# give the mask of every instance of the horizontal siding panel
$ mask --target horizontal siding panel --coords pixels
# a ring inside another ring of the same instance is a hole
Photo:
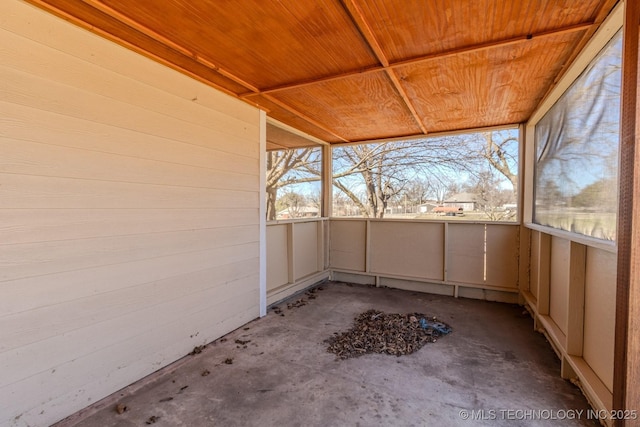
[[[2,238],[1,245],[41,242],[139,234],[154,233],[161,233],[209,228],[237,227],[258,224],[258,208],[245,208],[241,209],[228,207],[216,209],[130,209],[122,210],[104,209],[8,209],[3,212],[0,224],[0,234]]]
[[[17,415],[36,408],[36,413],[42,410],[42,405],[53,406],[50,402],[68,394],[77,411],[88,404],[87,399],[82,397],[89,388],[96,400],[105,396],[103,389],[114,384],[119,389],[129,384],[132,376],[140,378],[185,355],[197,345],[201,345],[258,317],[258,289],[239,291],[232,289],[244,284],[240,289],[248,289],[253,281],[257,281],[257,275],[226,284],[233,296],[223,299],[213,292],[203,293],[199,301],[179,300],[165,311],[183,310],[179,321],[170,316],[158,316],[153,328],[133,330],[135,316],[129,316],[128,322],[106,322],[94,329],[98,337],[118,336],[118,341],[96,340],[94,334],[86,329],[76,331],[66,339],[39,343],[29,347],[33,351],[23,351],[0,363],[10,363],[22,370],[37,366],[46,368],[17,383],[4,383],[0,388],[0,413]],[[67,361],[62,353],[58,358],[59,348],[67,344],[77,357]],[[112,366],[116,367],[107,378],[99,373]],[[66,414],[70,405],[69,401],[59,400],[58,405],[64,405]],[[53,398],[46,390],[57,390]],[[100,348],[94,348],[93,343],[103,344]],[[0,359],[4,359],[4,354],[0,354]],[[13,400],[16,405],[8,405]],[[215,297],[215,303],[209,303]],[[146,321],[141,325],[150,325]]]
[[[8,102],[99,123],[108,123],[112,126],[136,131],[152,135],[162,136],[179,141],[194,143],[205,146],[213,139],[224,143],[225,151],[241,154],[246,153],[248,157],[257,158],[259,154],[258,131],[256,126],[254,138],[249,138],[229,135],[224,132],[217,132],[203,126],[198,126],[180,119],[151,111],[100,95],[87,92],[0,65],[0,80],[3,84],[0,88],[0,96]]]
[[[206,168],[214,170],[257,175],[259,158],[248,157],[245,153],[230,153],[223,151],[225,147],[224,141],[208,140],[200,145],[187,141],[179,141],[168,138],[115,127],[102,123],[98,123],[33,108],[0,101],[0,136],[17,140],[44,143],[63,147],[76,148],[99,152]]]
[[[259,186],[259,176],[240,173],[216,171],[212,169],[109,154],[91,151],[9,139],[0,137],[0,151],[3,155],[0,159],[0,169],[5,173],[52,177],[60,177],[99,180],[103,181],[190,187],[198,188],[252,191]]]
[[[81,90],[100,95],[160,114],[177,118],[197,127],[204,126],[215,132],[222,131],[231,138],[242,137],[254,141],[258,128],[223,112],[203,107],[197,104],[197,96],[189,100],[177,97],[167,101],[167,92],[106,69],[75,57],[47,47],[10,32],[0,29],[0,38],[4,39],[4,49],[0,50],[0,62],[5,66]],[[49,67],[48,64],[65,62],[65,67]],[[252,154],[258,153],[256,148]]]
[[[259,254],[257,242],[222,247],[196,252],[189,252],[142,260],[128,261],[115,266],[109,265],[50,274],[45,277],[39,276],[0,283],[0,293],[4,296],[0,301],[0,313],[4,316],[51,305],[64,303],[71,300],[81,300],[88,297],[134,287],[211,268],[254,258]],[[0,343],[0,348],[4,348],[9,343]]]
[[[191,253],[218,247],[224,247],[258,241],[258,225],[251,226],[204,229],[177,232],[107,237],[79,240],[65,240],[0,246],[0,283],[4,281],[49,274],[57,272],[75,270],[107,265],[113,265],[124,262],[161,257],[173,254]]]
[[[101,350],[124,342],[135,343],[129,350],[129,359],[144,348],[143,344],[152,345],[146,335],[154,331],[169,328],[173,325],[178,325],[175,336],[194,335],[200,331],[183,320],[190,315],[209,310],[208,316],[214,323],[234,314],[236,307],[227,307],[224,303],[241,294],[258,297],[251,288],[257,280],[257,274],[247,274],[242,277],[222,283],[219,287],[208,288],[200,292],[178,298],[153,306],[144,306],[137,310],[115,318],[89,325],[80,325],[75,329],[63,335],[54,336],[18,348],[0,352],[0,365],[6,368],[7,375],[0,380],[0,402],[7,400],[4,394],[12,385],[24,379],[56,367],[72,360],[76,360]],[[252,305],[258,302],[253,298],[241,301],[240,307]],[[168,333],[159,340],[169,346],[172,335]],[[102,363],[112,364],[108,357]],[[198,339],[200,343],[207,338],[203,336]],[[154,318],[153,322],[140,320]]]
[[[258,192],[197,188],[174,186],[112,182],[66,178],[17,175],[0,173],[0,208],[46,208],[50,209],[65,208],[116,208],[123,209],[144,207],[153,209],[166,208],[195,209],[228,207],[245,209],[258,206]]]
[[[129,385],[128,377],[143,377],[155,371],[156,367],[162,366],[183,356],[197,345],[202,345],[203,340],[186,337],[173,341],[172,346],[157,344],[164,342],[156,338],[163,336],[163,331],[152,331],[147,335],[151,341],[149,346],[139,353],[134,361],[128,363],[122,362],[114,372],[107,377],[100,375],[95,367],[96,357],[70,362],[56,368],[55,372],[47,371],[29,379],[29,383],[44,387],[50,386],[61,391],[52,398],[47,400],[46,414],[53,419],[60,419],[68,415],[69,406],[74,412],[108,395],[102,390],[113,383],[117,390]],[[234,330],[256,318],[259,310],[258,305],[254,305],[214,325],[207,313],[198,313],[186,319],[196,326],[200,325],[200,331],[212,331],[212,335],[217,337],[229,330]],[[42,406],[28,407],[29,402],[21,401],[18,407],[10,408],[11,419],[21,414],[20,420],[36,425],[39,418],[43,416]],[[83,399],[76,390],[67,388],[68,381],[75,379],[79,375],[88,381],[80,387],[85,393],[96,398],[88,400]],[[122,361],[122,354],[131,348],[132,343],[123,343],[108,349],[114,361]],[[237,306],[245,299],[254,299],[252,294],[247,294],[226,302]],[[167,332],[172,332],[173,328],[167,327]],[[173,348],[184,349],[177,351]],[[156,352],[151,354],[152,349]]]
[[[186,274],[178,275],[160,280],[97,295],[93,295],[0,318],[0,322],[3,327],[0,331],[0,361],[3,353],[55,337],[72,334],[76,329],[90,327],[135,313],[151,310],[157,311],[164,305],[186,298],[194,299],[203,292],[222,291],[228,283],[247,276],[253,276],[258,270],[258,258],[250,259]],[[162,313],[163,317],[181,316],[181,313]],[[128,329],[136,329],[132,324]],[[222,293],[216,298],[222,298]]]

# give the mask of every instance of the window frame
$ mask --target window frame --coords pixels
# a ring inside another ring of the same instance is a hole
[[[530,229],[543,232],[547,234],[601,249],[611,252],[617,252],[617,240],[609,241],[535,223],[533,219],[535,198],[534,186],[535,180],[535,128],[538,123],[558,100],[573,84],[590,64],[607,45],[623,26],[624,14],[624,8],[619,4],[603,23],[555,86],[548,94],[531,116],[529,120],[524,126],[524,161],[525,173],[522,177],[523,190],[521,195],[524,197],[522,206],[523,216],[523,225]]]

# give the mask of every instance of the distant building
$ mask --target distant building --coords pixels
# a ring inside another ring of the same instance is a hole
[[[431,212],[440,205],[435,201],[430,201],[428,202],[422,203],[422,204],[418,206],[418,209],[419,213],[426,213]]]
[[[465,211],[473,211],[477,209],[478,203],[478,197],[476,194],[464,192],[456,194],[449,198],[444,201],[443,205],[447,207],[456,207],[461,208]]]
[[[315,217],[319,216],[319,208],[312,206],[303,206],[298,208],[289,208],[282,210],[278,212],[276,218],[281,219],[304,218]]]

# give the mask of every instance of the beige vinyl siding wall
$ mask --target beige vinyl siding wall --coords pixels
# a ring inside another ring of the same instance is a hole
[[[259,316],[260,164],[262,115],[257,109],[17,0],[0,1],[0,425],[48,425],[186,355],[189,351],[234,329]]]

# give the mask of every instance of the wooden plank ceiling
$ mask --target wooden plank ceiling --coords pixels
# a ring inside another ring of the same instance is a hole
[[[27,0],[32,3],[266,110],[271,117],[329,143],[364,141],[518,123],[525,121],[610,11],[617,0],[189,0]]]

